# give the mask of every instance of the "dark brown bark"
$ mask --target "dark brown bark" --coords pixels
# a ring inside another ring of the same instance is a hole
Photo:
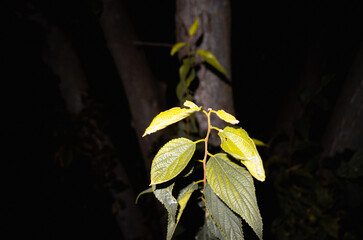
[[[342,152],[346,149],[351,149],[356,150],[362,146],[363,140],[363,44],[361,44],[360,50],[357,55],[348,75],[340,94],[324,136],[322,143],[325,151],[324,154],[330,156],[334,155],[335,153]]]
[[[134,202],[136,197],[125,170],[119,159],[113,157],[115,150],[111,140],[98,126],[97,121],[87,116],[83,116],[82,112],[85,108],[88,91],[87,81],[78,57],[73,48],[71,43],[58,27],[48,23],[46,19],[39,15],[34,15],[33,19],[44,27],[47,33],[46,38],[47,47],[44,55],[44,59],[47,64],[59,78],[62,97],[66,103],[67,109],[83,126],[76,135],[83,139],[88,139],[87,146],[91,145],[94,147],[83,152],[88,152],[93,165],[100,164],[105,176],[110,175],[114,176],[116,181],[120,181],[126,186],[124,190],[118,192],[112,189],[110,180],[106,186],[112,194],[116,202],[120,201],[125,205],[118,209],[115,216],[123,235],[123,239],[136,239],[148,236],[150,232],[143,222],[143,217],[141,212]],[[83,148],[87,148],[84,146],[77,146]],[[81,145],[84,142],[79,141]]]
[[[191,45],[195,45],[196,40],[202,37],[202,42],[199,48],[212,52],[230,75],[231,73],[231,42],[230,38],[231,32],[230,27],[231,25],[230,0],[214,0],[210,1],[206,0],[177,0],[176,25],[177,41],[187,41],[188,37],[188,30],[196,18],[199,17],[199,27],[194,40]],[[195,93],[194,97],[197,104],[206,108],[210,107],[216,110],[221,109],[234,114],[233,96],[230,84],[231,78],[222,80],[220,76],[211,71],[203,65],[197,75],[199,80],[199,85]],[[201,132],[205,132],[207,128],[207,123],[203,114],[197,115],[199,127]],[[212,124],[219,127],[220,121],[212,117]],[[212,142],[214,144],[218,144],[218,140],[214,135]],[[185,55],[185,52],[181,52],[180,56]]]
[[[148,64],[143,50],[137,47],[134,42],[138,39],[123,4],[120,0],[103,0],[103,12],[100,21],[107,43],[107,45],[113,58],[122,81],[126,94],[128,100],[132,118],[131,126],[135,129],[138,139],[141,151],[145,161],[145,166],[148,173],[151,166],[152,156],[150,154],[152,149],[153,143],[157,140],[158,134],[155,134],[142,138],[143,133],[152,120],[163,108],[165,104],[164,95],[164,87],[155,80]]]

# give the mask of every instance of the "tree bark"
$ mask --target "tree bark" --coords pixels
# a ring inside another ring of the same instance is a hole
[[[329,156],[333,156],[335,153],[342,152],[346,149],[356,150],[362,146],[363,140],[363,62],[363,42],[352,66],[342,89],[329,123],[326,129],[322,144],[324,148],[324,155]]]
[[[132,118],[131,126],[135,129],[138,139],[140,148],[144,159],[147,172],[150,172],[152,158],[151,153],[153,145],[158,137],[158,133],[142,138],[143,133],[152,120],[165,106],[164,91],[164,87],[155,80],[143,51],[133,43],[138,39],[132,25],[131,21],[123,4],[120,0],[103,0],[103,12],[100,21],[107,43],[107,45],[113,58],[124,87],[129,104]]]
[[[53,71],[59,78],[60,82],[59,86],[68,110],[72,115],[84,124],[84,126],[77,135],[94,142],[96,147],[90,150],[90,157],[94,164],[101,163],[105,172],[104,175],[108,175],[112,174],[117,180],[122,182],[127,187],[123,190],[119,192],[112,189],[110,181],[106,186],[111,193],[116,201],[123,201],[124,207],[117,210],[116,219],[121,229],[123,235],[123,239],[138,239],[146,236],[150,234],[149,230],[143,223],[143,217],[141,211],[134,203],[136,196],[123,166],[119,160],[113,157],[108,158],[104,156],[105,152],[111,153],[115,152],[114,147],[110,139],[98,126],[97,121],[86,116],[82,118],[82,112],[85,108],[85,101],[88,95],[88,84],[79,59],[74,50],[71,43],[58,27],[47,22],[47,20],[40,15],[35,15],[32,19],[44,27],[47,33],[46,38],[47,47],[44,56],[44,61]]]
[[[202,38],[202,42],[199,48],[212,52],[231,77],[231,19],[230,0],[177,0],[176,9],[176,29],[177,41],[187,41],[188,37],[188,30],[196,18],[199,17],[199,26],[196,35],[190,46],[195,46],[197,39]],[[231,80],[230,78],[222,80],[221,76],[216,74],[203,65],[197,74],[199,81],[199,85],[195,93],[194,97],[197,104],[206,108],[212,108],[216,110],[221,109],[234,114],[234,109],[232,88],[230,84]],[[197,114],[197,118],[201,134],[207,130],[207,125],[204,114]],[[213,116],[212,121],[213,125],[222,127],[220,120]],[[219,142],[219,138],[213,135],[210,142],[216,146]],[[185,52],[180,52],[180,56],[185,56]]]

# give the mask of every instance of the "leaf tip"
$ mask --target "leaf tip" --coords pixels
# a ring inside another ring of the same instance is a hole
[[[189,36],[193,36],[196,32],[198,28],[199,24],[199,17],[197,17],[194,22],[189,29]]]
[[[194,103],[190,101],[186,100],[183,105],[190,108],[191,109],[198,109],[198,111],[202,108],[198,106]]]

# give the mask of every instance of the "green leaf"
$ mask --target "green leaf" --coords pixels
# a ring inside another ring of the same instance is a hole
[[[143,135],[143,137],[147,135],[162,129],[183,119],[196,112],[201,110],[201,107],[197,108],[187,108],[189,109],[184,108],[182,109],[178,107],[176,107],[160,113],[154,118],[149,126]]]
[[[193,70],[192,68],[187,78],[184,75],[184,68],[179,69],[181,70],[180,75],[181,75],[181,79],[179,82],[176,89],[176,93],[179,101],[182,102],[186,97],[183,96],[186,95],[188,90],[188,88],[193,80],[195,79],[196,75],[194,68]],[[185,79],[182,80],[182,77],[183,78]]]
[[[205,220],[207,228],[208,234],[211,238],[216,238],[220,240],[228,239],[223,234],[220,228],[213,219],[210,215],[208,216],[207,216]],[[208,237],[207,239],[209,239]]]
[[[196,73],[194,69],[193,68],[190,72],[190,74],[189,74],[187,79],[185,81],[187,87],[189,87],[191,83],[195,78],[196,77]]]
[[[153,192],[153,188],[151,187],[145,190],[140,193],[139,194],[136,199],[135,202],[137,204],[139,197],[147,193],[152,193]]]
[[[230,208],[244,219],[252,228],[260,239],[262,239],[262,220],[257,203],[253,181],[251,176],[248,171],[229,160],[226,154],[217,154],[211,157],[210,157],[206,167],[206,174],[207,180],[212,189],[221,200]]]
[[[187,44],[184,42],[179,42],[175,44],[174,44],[170,52],[171,57],[172,56],[176,53],[183,47]]]
[[[167,240],[170,240],[172,237],[178,224],[182,214],[191,195],[199,186],[194,182],[193,182],[181,190],[177,200],[173,197],[172,192],[174,185],[174,183],[169,186],[165,188],[160,189],[156,189],[155,185],[151,188],[154,189],[154,193],[157,199],[164,205],[168,212],[167,238]],[[179,210],[177,215],[178,206],[179,206]]]
[[[183,59],[183,63],[180,67],[179,69],[179,73],[180,81],[181,81],[185,82],[192,65],[193,63],[194,65],[194,58],[185,58],[187,59]]]
[[[208,183],[204,190],[205,199],[208,212],[221,233],[224,237],[223,239],[231,240],[234,239],[238,239],[242,240],[244,239],[242,230],[242,226],[241,219],[232,212],[218,197],[213,191]]]
[[[254,142],[248,135],[246,131],[241,128],[236,129],[231,127],[225,127],[222,131],[218,133],[221,139],[221,147],[223,150],[242,162],[256,179],[260,181],[265,181],[265,173],[262,161],[260,157]]]
[[[219,118],[231,124],[238,124],[239,122],[234,116],[228,113],[223,110],[219,110],[217,111],[213,111]]]
[[[206,62],[212,66],[217,70],[223,74],[228,77],[228,73],[227,72],[222,66],[214,55],[209,51],[204,50],[200,49],[199,48],[196,52],[199,56],[203,58]]]
[[[196,32],[198,28],[199,24],[199,18],[197,17],[196,19],[189,29],[189,36],[193,36]]]
[[[221,233],[217,226],[214,223],[210,216],[211,215],[209,215],[205,217],[205,222],[203,226],[199,231],[196,237],[196,240],[216,240],[223,239],[224,237]]]
[[[176,94],[179,101],[180,102],[182,102],[184,98],[184,94],[185,95],[188,88],[186,85],[185,81],[179,81],[179,82],[176,88]]]
[[[168,214],[168,219],[167,232],[168,240],[172,238],[171,237],[175,229],[176,225],[176,214],[178,206],[178,204],[177,200],[173,197],[172,192],[174,185],[174,183],[165,188],[157,189],[155,185],[154,186],[153,184],[154,194],[159,201],[164,205],[167,210]]]
[[[169,181],[175,177],[186,167],[195,151],[195,143],[187,138],[178,138],[170,141],[163,146],[159,151],[153,160],[151,168],[151,185],[157,184]]]

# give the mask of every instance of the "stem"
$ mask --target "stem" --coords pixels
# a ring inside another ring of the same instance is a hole
[[[204,181],[205,180],[200,180],[195,182],[195,183],[199,184],[200,183]]]
[[[211,129],[217,130],[218,132],[222,131],[222,130],[216,127],[211,126]]]
[[[204,113],[206,113],[208,121],[208,128],[207,133],[205,139],[205,152],[203,162],[204,178],[203,177],[204,188],[206,185],[206,162],[208,154],[208,140],[211,128],[210,119],[210,117],[211,109],[208,109],[208,113],[204,111]]]
[[[203,141],[204,143],[205,139],[201,139],[194,142],[196,144]]]
[[[190,44],[192,36],[189,36],[188,40],[187,41],[187,53],[189,59],[191,55],[191,53]]]

